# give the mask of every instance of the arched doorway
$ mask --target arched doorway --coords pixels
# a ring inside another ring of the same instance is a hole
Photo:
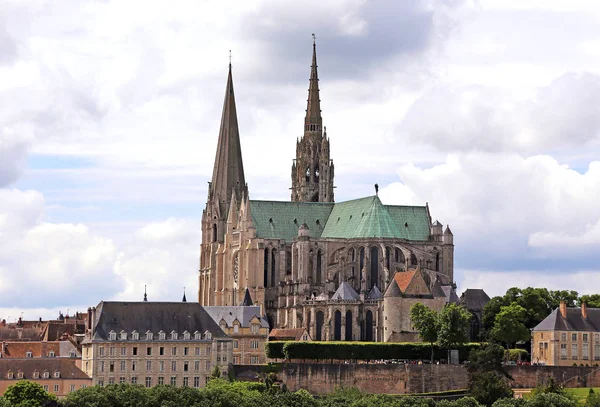
[[[345,328],[345,340],[348,341],[352,341],[352,313],[349,309],[346,313]]]
[[[341,339],[341,313],[338,309],[334,314],[334,340],[336,341],[340,341]]]
[[[371,311],[369,309],[366,314],[366,329],[365,340],[369,342],[369,341],[373,341],[373,315]]]
[[[318,311],[316,315],[316,332],[315,337],[316,341],[323,341],[322,334],[324,319],[324,314],[322,311]]]

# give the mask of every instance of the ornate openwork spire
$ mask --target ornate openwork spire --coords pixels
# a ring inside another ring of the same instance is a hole
[[[311,72],[309,82],[309,89],[306,114],[305,123],[305,131],[321,131],[322,127],[322,121],[320,105],[319,84],[316,54],[316,39],[315,34],[312,34],[313,38],[313,50]]]

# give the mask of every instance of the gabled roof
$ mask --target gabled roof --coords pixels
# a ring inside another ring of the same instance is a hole
[[[383,205],[378,196],[369,196],[363,198],[337,203],[325,203],[270,201],[250,201],[252,219],[257,232],[257,237],[290,241],[297,237],[299,228],[304,222],[308,227],[312,238],[368,238],[377,237],[424,241],[428,240],[430,231],[429,218],[426,207],[412,206],[395,206]]]
[[[401,292],[395,279],[392,279],[392,280],[388,286],[384,294],[384,297],[402,297],[402,292]]]
[[[460,298],[460,302],[469,310],[476,311],[483,310],[486,304],[490,301],[490,297],[487,295],[483,289],[468,289],[464,291]]]
[[[18,359],[6,359],[0,358],[0,379],[6,379],[8,371],[12,371],[16,379],[17,373],[22,371],[24,379],[33,379],[33,372],[36,371],[40,373],[40,380],[42,372],[47,371],[50,375],[50,380],[55,372],[59,372],[61,378],[72,380],[89,380],[91,384],[92,379],[77,367],[73,361],[65,358],[40,358]]]
[[[160,331],[169,332],[175,331],[180,334],[185,331],[192,332],[198,331],[202,332],[209,331],[213,338],[226,338],[225,334],[200,303],[188,302],[103,302],[97,305],[93,341],[107,341],[109,331],[119,332],[123,330],[129,333],[134,331],[141,332],[149,331],[156,333]]]
[[[418,271],[416,270],[407,270],[409,271],[400,272],[396,272],[393,277],[402,293],[405,292],[416,273]]]
[[[353,300],[355,301],[361,299],[357,292],[353,289],[351,285],[345,281],[340,284],[340,285],[336,291],[331,298],[331,300]]]
[[[593,331],[597,332],[600,331],[600,308],[587,308],[587,318],[583,318],[581,308],[567,308],[566,318],[563,318],[560,312],[559,308],[557,308],[547,317],[535,327],[532,330],[537,331]]]
[[[368,294],[367,299],[376,300],[384,298],[382,293],[377,286],[375,284]]]
[[[230,328],[233,324],[233,321],[237,319],[242,327],[249,327],[252,318],[257,317],[260,321],[261,327],[269,328],[268,322],[265,317],[261,317],[260,310],[260,306],[207,306],[203,308],[217,324],[222,320],[224,320]]]
[[[246,287],[244,297],[242,301],[239,305],[242,306],[253,306],[253,302],[249,291]]]
[[[290,328],[286,329],[274,329],[270,332],[269,336],[269,340],[278,341],[289,340],[298,341],[302,340],[302,337],[305,332],[308,334],[307,330],[304,328]]]
[[[444,285],[446,286],[441,286],[441,290],[442,289],[444,293],[448,303],[459,303],[459,299],[453,287],[449,285]]]

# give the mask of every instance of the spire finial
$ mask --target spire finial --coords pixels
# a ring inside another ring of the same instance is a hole
[[[229,53],[229,65],[231,68],[232,62],[232,53],[230,48]]]
[[[146,302],[147,302],[147,287],[145,284],[144,289],[144,297],[143,301]]]
[[[183,295],[182,302],[187,302],[185,291],[185,285],[183,288]]]
[[[313,41],[313,45],[316,45],[316,36],[313,32],[312,34]]]
[[[376,195],[378,196],[379,185],[377,183],[375,184],[374,184]]]

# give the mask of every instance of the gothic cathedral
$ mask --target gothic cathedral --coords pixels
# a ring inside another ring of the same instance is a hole
[[[242,301],[246,290],[266,315],[272,328],[306,328],[313,340],[380,341],[404,341],[419,340],[410,323],[409,308],[417,301],[439,310],[447,303],[458,301],[453,280],[453,236],[448,226],[444,229],[438,221],[432,222],[428,206],[404,206],[384,205],[377,195],[334,203],[334,166],[330,154],[330,143],[321,115],[316,46],[313,40],[312,61],[303,136],[297,143],[291,174],[291,202],[251,200],[245,180],[231,68],[230,63],[213,174],[202,219],[198,299],[201,304],[215,306],[236,305]]]

